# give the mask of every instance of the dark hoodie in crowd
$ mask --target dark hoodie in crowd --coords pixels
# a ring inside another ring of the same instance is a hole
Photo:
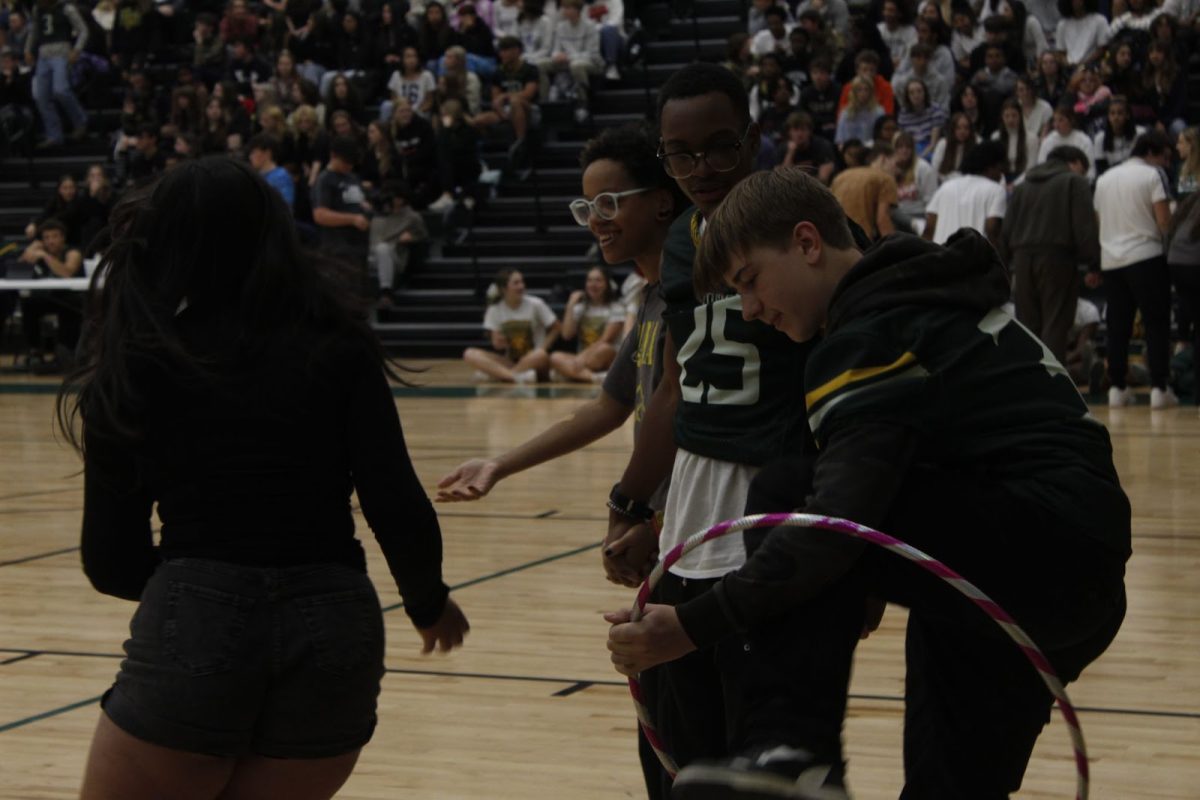
[[[1092,191],[1086,178],[1071,171],[1066,162],[1051,160],[1029,169],[1024,180],[1014,191],[1007,208],[998,245],[1002,259],[1009,264],[1017,251],[1027,250],[1042,256],[1051,255],[1074,260],[1078,263],[1098,264],[1100,253],[1098,224],[1093,205]]]
[[[978,232],[963,229],[941,247],[909,235],[889,236],[868,250],[837,286],[830,302],[824,336],[808,357],[804,381],[808,422],[819,444],[814,488],[804,511],[844,518],[887,531],[890,513],[917,481],[949,475],[974,477],[980,487],[1002,488],[1015,507],[1050,523],[1043,528],[1030,523],[1031,534],[1064,537],[1071,547],[1092,548],[1119,564],[1130,554],[1130,508],[1115,471],[1108,431],[1092,417],[1069,376],[1040,342],[1000,307],[1009,299],[1009,278],[995,251]],[[735,631],[751,629],[813,597],[851,569],[867,544],[848,537],[797,536],[786,528],[773,531],[742,568],[726,576],[711,592],[677,608],[682,625],[697,646],[703,647]],[[963,519],[963,536],[971,535],[971,520]]]

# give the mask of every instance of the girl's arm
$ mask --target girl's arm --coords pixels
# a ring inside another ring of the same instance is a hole
[[[101,593],[130,600],[138,600],[146,583],[159,563],[150,523],[153,499],[139,477],[134,460],[124,447],[92,434],[85,424],[84,509],[81,544],[83,570],[94,588]]]
[[[561,323],[556,319],[549,328],[545,339],[541,348],[548,352],[559,338],[562,328]]]
[[[508,343],[507,338],[500,329],[494,329],[489,332],[489,336],[493,349],[500,352],[506,351],[508,347]]]
[[[472,459],[464,463],[439,481],[437,498],[439,502],[471,501],[482,498],[502,479],[580,449],[620,427],[630,415],[632,408],[622,404],[603,390],[597,399],[579,407],[571,415],[520,445],[492,459]]]
[[[562,327],[562,337],[567,340],[574,339],[577,333],[578,325],[578,321],[576,313],[576,308],[583,300],[584,296],[584,292],[576,290],[569,296],[564,313],[564,317]]]

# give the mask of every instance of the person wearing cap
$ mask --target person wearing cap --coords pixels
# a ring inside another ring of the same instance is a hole
[[[341,258],[357,266],[364,265],[367,248],[371,209],[359,178],[353,170],[360,157],[359,146],[353,138],[338,136],[331,141],[328,167],[318,176],[313,195],[313,221],[321,230],[322,249],[332,256]]]
[[[524,161],[526,152],[526,138],[529,128],[536,125],[540,114],[536,103],[539,85],[539,70],[524,59],[522,42],[516,37],[503,37],[498,44],[500,65],[493,78],[491,90],[491,109],[483,112],[475,117],[474,124],[481,128],[505,122],[512,123],[516,139],[509,151],[510,159],[514,165]]]

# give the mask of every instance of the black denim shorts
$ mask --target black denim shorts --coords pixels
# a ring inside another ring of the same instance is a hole
[[[383,672],[384,634],[381,606],[369,578],[364,573],[335,564],[263,568],[186,557],[162,563],[148,583],[130,625],[130,636],[116,681],[102,701],[103,710],[123,730],[143,740],[171,748],[222,756],[258,755],[281,758],[317,758],[338,755],[364,746],[371,738],[376,722],[376,704]]]

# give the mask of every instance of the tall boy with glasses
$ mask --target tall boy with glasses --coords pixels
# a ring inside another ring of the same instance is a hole
[[[667,336],[663,355],[664,375],[648,406],[629,466],[610,497],[610,522],[605,552],[619,551],[651,534],[645,520],[646,500],[669,474],[670,482],[658,548],[664,553],[692,533],[755,507],[751,483],[761,467],[779,458],[809,451],[811,441],[804,419],[803,373],[811,343],[797,344],[766,322],[744,320],[737,294],[711,294],[698,301],[693,288],[693,261],[708,218],[732,188],[753,171],[759,140],[757,126],[749,119],[747,92],[735,75],[716,65],[697,63],[676,72],[660,90],[658,104],[661,138],[659,156],[666,171],[695,205],[674,222],[663,250],[662,291]],[[759,680],[757,660],[744,641],[735,637],[642,674],[642,685],[658,728],[679,764],[724,754],[743,726],[733,685]],[[747,553],[740,537],[724,537],[682,559],[663,577],[652,599],[655,604],[677,605],[705,594],[723,575],[742,566]],[[658,786],[650,785],[651,796],[668,796],[670,780],[660,768]],[[612,624],[627,620],[625,613],[606,616]]]

